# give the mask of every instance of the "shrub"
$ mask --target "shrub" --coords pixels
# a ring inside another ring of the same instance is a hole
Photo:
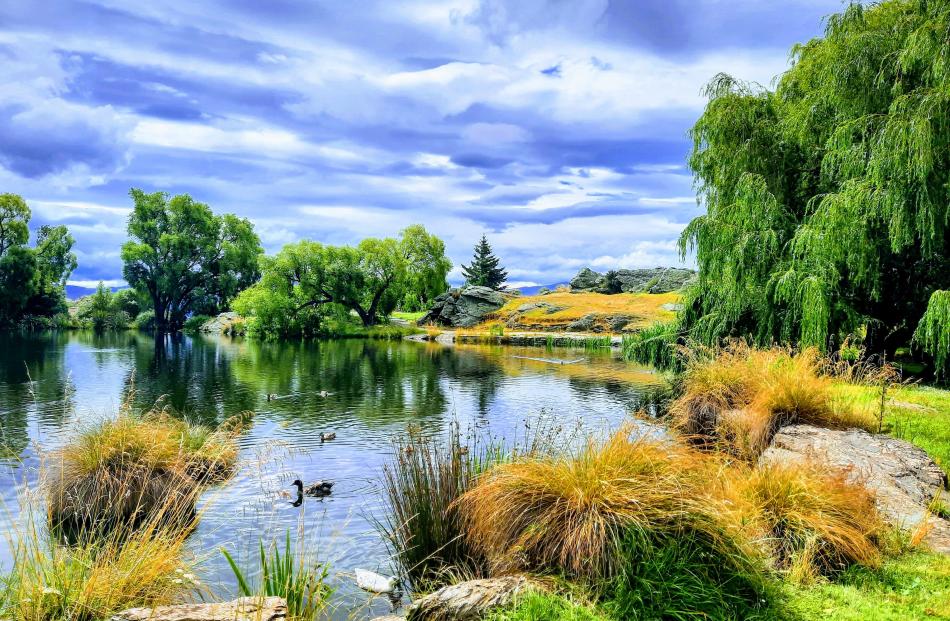
[[[623,335],[622,350],[624,358],[643,364],[648,364],[662,370],[681,371],[684,365],[684,357],[678,350],[678,343],[680,335],[678,323],[674,322],[656,322],[631,334]]]
[[[221,549],[236,578],[241,596],[275,596],[284,598],[287,602],[289,617],[293,619],[314,619],[323,611],[332,590],[326,583],[328,575],[328,567],[311,559],[301,550],[295,551],[291,546],[289,530],[286,535],[283,554],[275,543],[272,547],[265,549],[264,542],[260,542],[259,555],[260,583],[256,588],[251,586],[249,578],[226,550]]]
[[[384,471],[386,519],[376,525],[390,546],[395,557],[417,590],[441,584],[454,576],[484,576],[487,565],[484,557],[465,536],[463,523],[456,502],[474,483],[474,479],[489,458],[489,449],[480,454],[461,446],[456,432],[446,448],[423,436],[411,429],[408,438],[395,444],[393,461]]]
[[[199,332],[201,327],[210,320],[214,318],[207,315],[196,314],[189,317],[184,323],[182,329],[183,332],[194,334]]]
[[[601,446],[591,442],[575,456],[529,456],[493,467],[459,500],[471,544],[490,559],[496,571],[520,569],[560,573],[592,583],[619,575],[627,561],[622,543],[629,532],[636,532],[647,538],[696,532],[709,542],[724,566],[754,573],[752,551],[735,537],[735,530],[728,520],[732,510],[708,492],[712,460],[681,445],[652,438],[630,439],[628,430],[623,429]]]
[[[818,575],[828,575],[854,564],[876,567],[880,560],[879,537],[882,532],[882,523],[874,504],[874,497],[864,486],[849,482],[845,472],[813,464],[787,464],[775,463],[760,467],[737,479],[742,495],[752,505],[752,517],[748,522],[752,536],[768,544],[776,566],[796,581],[807,581]]]
[[[193,426],[160,413],[134,414],[125,405],[118,417],[85,429],[71,442],[65,445],[55,454],[45,478],[45,487],[48,494],[48,511],[51,523],[68,529],[112,527],[119,523],[143,521],[161,513],[168,522],[183,524],[191,520],[200,483],[223,480],[233,472],[237,456],[231,433]]]
[[[682,379],[682,395],[672,403],[670,410],[674,429],[694,439],[715,444],[719,447],[743,458],[754,459],[764,450],[779,427],[790,424],[801,423],[833,428],[857,427],[874,431],[877,425],[872,413],[842,398],[833,388],[833,379],[821,374],[822,360],[816,349],[808,349],[795,353],[782,349],[756,350],[740,344],[735,344],[711,358],[694,358],[689,364]]]
[[[155,327],[155,315],[153,310],[149,309],[150,310],[145,310],[139,313],[132,322],[130,327],[137,330],[144,331],[154,331]]]

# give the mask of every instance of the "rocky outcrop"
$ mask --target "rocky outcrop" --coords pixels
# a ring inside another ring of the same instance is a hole
[[[203,333],[210,334],[243,334],[244,318],[234,312],[224,312],[202,324],[199,330]]]
[[[601,274],[585,267],[570,281],[571,290],[576,292],[581,291],[589,291],[603,293],[617,293],[616,288],[625,293],[664,293],[681,289],[696,277],[696,271],[682,268],[622,269],[610,273],[614,281],[610,283],[607,274]]]
[[[452,289],[436,298],[431,309],[418,323],[423,324],[435,324],[454,327],[472,327],[484,321],[488,316],[501,308],[506,302],[505,297],[499,292],[487,287],[475,286],[467,286],[460,289]]]
[[[521,593],[538,588],[538,584],[523,576],[508,576],[497,578],[473,580],[443,587],[415,602],[408,610],[406,618],[410,621],[474,621],[483,618],[493,610],[510,605]]]
[[[859,429],[834,430],[805,425],[793,425],[781,429],[774,437],[772,444],[760,457],[759,463],[821,460],[834,467],[845,469],[851,480],[863,484],[874,492],[878,509],[888,523],[912,533],[925,532],[923,540],[935,549],[950,553],[950,522],[931,515],[927,508],[935,497],[946,493],[948,486],[947,477],[940,467],[921,449],[908,442],[883,435],[875,435]]]
[[[243,597],[229,602],[176,605],[151,608],[134,608],[123,611],[113,616],[111,621],[283,621],[287,616],[287,602],[281,597]]]

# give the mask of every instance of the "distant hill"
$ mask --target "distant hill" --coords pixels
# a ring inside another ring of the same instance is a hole
[[[521,287],[516,290],[520,291],[524,295],[528,296],[533,295],[538,295],[541,289],[546,288],[553,291],[560,286],[565,286],[569,283],[565,282],[552,284],[544,285],[540,285],[525,287]]]

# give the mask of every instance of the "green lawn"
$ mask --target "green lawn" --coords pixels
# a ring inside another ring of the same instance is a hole
[[[391,314],[393,318],[404,320],[412,324],[416,322],[422,318],[426,313],[426,311],[410,312],[404,312],[398,311]]]

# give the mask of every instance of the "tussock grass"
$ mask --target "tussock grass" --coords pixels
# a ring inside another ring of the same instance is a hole
[[[492,561],[494,571],[525,570],[560,573],[591,583],[617,575],[627,561],[621,542],[631,530],[647,538],[684,533],[699,533],[720,556],[722,563],[745,570],[754,565],[750,550],[739,540],[725,518],[732,510],[708,492],[713,460],[686,447],[670,442],[646,438],[630,439],[628,429],[621,430],[603,444],[591,442],[575,456],[529,456],[493,467],[459,499],[470,543]]]
[[[598,611],[590,605],[573,601],[562,595],[538,592],[530,592],[518,598],[514,604],[507,608],[494,611],[488,616],[486,621],[608,621],[612,618]]]
[[[823,361],[817,350],[809,349],[797,352],[779,348],[760,350],[737,343],[709,358],[695,358],[689,362],[682,379],[682,394],[670,406],[672,428],[693,439],[714,444],[719,448],[743,458],[754,459],[764,450],[777,430],[784,425],[802,423],[831,428],[859,427],[873,432],[878,426],[873,412],[841,396],[834,388],[834,378],[823,374]]]
[[[225,480],[234,473],[237,455],[234,439],[235,426],[217,430],[191,425],[160,412],[135,414],[125,405],[117,417],[87,428],[56,452],[48,462],[44,478],[44,487],[48,497],[47,507],[50,523],[68,530],[107,528],[126,522],[136,523],[160,514],[170,522],[185,524],[191,520],[196,500],[204,484]]]
[[[882,559],[879,542],[884,528],[874,504],[874,496],[864,486],[847,481],[847,473],[817,464],[793,464],[771,463],[732,478],[741,496],[747,503],[748,518],[744,521],[752,537],[764,543],[776,567],[781,570],[795,583],[811,582],[819,576],[828,576],[854,565],[877,567]]]
[[[31,523],[11,534],[12,566],[10,572],[0,578],[0,616],[15,621],[90,621],[105,619],[126,608],[145,606],[150,607],[175,603],[201,588],[184,561],[188,528],[167,529],[162,520],[153,519],[133,526],[129,523],[119,526],[106,536],[90,532],[84,533],[69,545],[64,545],[52,533]]]

